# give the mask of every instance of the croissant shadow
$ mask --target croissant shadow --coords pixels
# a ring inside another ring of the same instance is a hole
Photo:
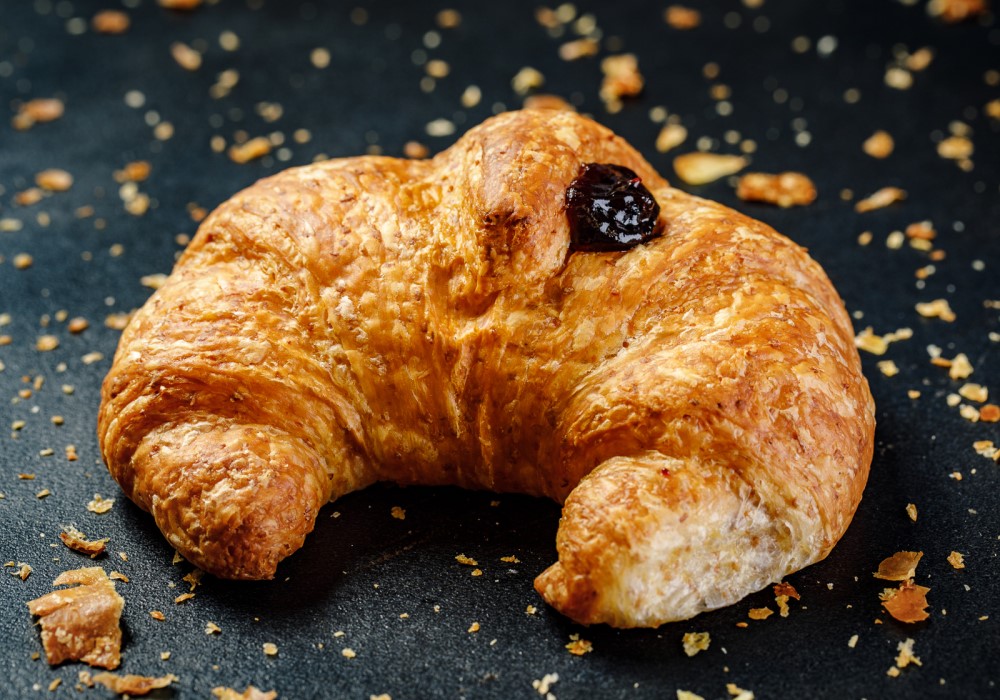
[[[389,484],[379,484],[343,497],[323,508],[305,546],[282,563],[272,581],[231,581],[215,578],[206,581],[205,593],[230,610],[256,614],[265,609],[271,618],[321,612],[336,616],[338,609],[368,610],[363,616],[370,617],[384,607],[396,617],[400,611],[391,605],[417,604],[429,607],[440,601],[476,606],[476,593],[465,588],[474,567],[455,560],[460,553],[477,561],[477,566],[501,585],[498,595],[517,601],[522,612],[527,601],[541,608],[544,604],[532,588],[533,578],[556,559],[554,541],[559,519],[559,505],[543,498],[465,490],[453,487],[399,487]],[[394,602],[380,602],[379,588]],[[502,562],[501,557],[516,557],[516,563]]]

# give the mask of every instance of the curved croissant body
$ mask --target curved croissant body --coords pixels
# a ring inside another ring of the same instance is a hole
[[[850,321],[826,276],[802,249],[758,221],[671,188],[629,145],[606,129],[574,113],[537,110],[504,114],[476,127],[445,152],[426,162],[370,157],[335,160],[285,171],[244,190],[209,215],[166,283],[130,321],[104,385],[98,435],[110,472],[134,501],[152,513],[167,539],[194,564],[223,577],[269,579],[280,561],[301,546],[324,502],[381,480],[407,484],[441,484],[543,495],[565,503],[557,541],[559,561],[538,577],[535,587],[550,604],[579,622],[649,627],[728,604],[826,555],[844,532],[860,499],[873,451],[873,404],[855,351]],[[622,253],[571,252],[563,192],[586,162],[616,163],[635,170],[661,206],[662,236]]]

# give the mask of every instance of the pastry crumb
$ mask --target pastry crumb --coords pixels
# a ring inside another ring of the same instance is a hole
[[[109,512],[113,506],[115,501],[114,499],[106,499],[96,492],[93,498],[86,506],[88,511],[98,514],[103,514]]]
[[[887,132],[883,130],[878,130],[865,140],[862,146],[864,153],[874,158],[883,159],[891,155],[894,149],[894,141],[891,135]]]
[[[682,640],[682,645],[684,652],[688,657],[692,657],[701,651],[708,650],[711,640],[709,632],[688,632],[683,635]]]
[[[87,687],[92,687],[96,684],[102,685],[112,691],[121,695],[136,696],[146,695],[154,690],[168,687],[179,678],[171,673],[158,677],[145,676],[130,674],[120,675],[107,672],[103,672],[92,675],[88,672],[82,671],[79,675],[80,682]]]
[[[905,581],[896,589],[884,589],[880,596],[883,608],[896,620],[906,623],[914,623],[927,619],[931,615],[925,610],[928,606],[926,595],[931,589],[915,584],[912,579]]]
[[[704,185],[742,170],[748,163],[747,159],[741,156],[718,154],[698,151],[677,156],[673,161],[673,167],[678,176],[686,183],[690,185]]]
[[[65,571],[52,582],[54,587],[69,586],[73,587],[53,591],[27,603],[30,613],[40,619],[42,644],[49,664],[56,665],[65,661],[82,661],[92,666],[113,669],[119,665],[122,633],[119,623],[124,604],[123,598],[116,592],[114,584],[100,566]]]
[[[65,526],[59,536],[60,540],[69,548],[94,558],[105,552],[107,543],[110,538],[104,538],[96,540],[87,540],[86,536],[74,526]]]
[[[815,201],[817,194],[813,181],[803,173],[789,171],[778,174],[771,174],[756,172],[746,173],[740,177],[737,187],[737,196],[744,201],[766,202],[785,208],[808,205]]]
[[[274,690],[265,692],[260,690],[254,686],[250,685],[241,693],[231,688],[221,686],[213,688],[211,692],[217,700],[275,700],[278,696]]]
[[[873,574],[875,578],[892,581],[904,581],[914,577],[918,565],[924,553],[920,551],[900,551],[881,561],[877,571]]]
[[[541,695],[545,696],[549,693],[553,685],[559,681],[559,673],[547,673],[540,679],[532,680],[532,687]]]
[[[867,198],[858,201],[855,205],[855,210],[860,213],[863,213],[886,207],[894,203],[904,200],[907,195],[906,191],[896,187],[885,187],[878,190]]]

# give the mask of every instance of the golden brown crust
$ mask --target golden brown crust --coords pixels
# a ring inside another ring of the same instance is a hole
[[[271,577],[279,560],[300,546],[323,502],[376,481],[442,484],[544,495],[567,503],[558,539],[560,561],[536,582],[546,600],[579,621],[650,626],[730,602],[824,556],[844,531],[860,498],[872,452],[873,408],[843,306],[823,272],[802,249],[764,225],[719,205],[673,190],[630,146],[607,129],[570,111],[528,110],[492,118],[428,162],[371,157],[330,161],[282,172],[235,196],[207,218],[173,273],[127,327],[105,385],[98,433],[110,471],[132,499],[152,512],[163,532],[185,556],[212,573],[235,578]],[[664,236],[620,254],[570,252],[563,192],[585,162],[617,163],[636,171],[659,202]]]

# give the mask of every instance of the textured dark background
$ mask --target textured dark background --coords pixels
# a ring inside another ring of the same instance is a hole
[[[0,9],[0,218],[20,220],[21,230],[0,232],[0,314],[9,314],[0,363],[0,559],[33,566],[29,579],[0,575],[0,697],[71,696],[80,664],[52,668],[31,656],[40,650],[39,634],[23,603],[47,591],[58,572],[92,562],[57,543],[60,527],[73,522],[90,536],[110,537],[110,555],[96,563],[127,574],[122,671],[181,678],[165,697],[205,698],[216,685],[276,689],[281,697],[532,698],[532,681],[558,672],[557,698],[671,698],[679,688],[720,699],[731,682],[764,698],[998,697],[1000,478],[997,464],[972,450],[975,440],[1000,441],[1000,424],[971,423],[945,401],[961,385],[929,362],[928,344],[971,358],[975,380],[1000,400],[999,311],[983,302],[1000,299],[1000,123],[986,116],[985,103],[999,96],[1000,30],[991,16],[953,26],[928,16],[923,0],[909,6],[891,0],[768,1],[755,10],[735,1],[686,3],[702,10],[702,26],[684,33],[663,23],[664,3],[578,3],[579,14],[592,13],[603,35],[601,54],[635,51],[648,84],[642,96],[609,115],[598,98],[599,58],[562,62],[556,50],[573,32],[554,38],[534,20],[534,3],[453,2],[448,5],[364,2],[365,23],[350,3],[227,0],[183,15],[152,2],[3,0]],[[190,564],[171,565],[172,552],[146,515],[123,499],[101,464],[94,433],[99,387],[118,339],[104,317],[140,306],[150,292],[140,277],[170,271],[179,233],[194,233],[188,204],[210,208],[261,176],[317,157],[357,155],[372,147],[396,156],[410,139],[440,151],[458,136],[429,137],[423,127],[437,117],[454,120],[458,134],[498,110],[521,105],[509,81],[525,65],[545,74],[544,91],[564,96],[626,137],[672,180],[671,156],[655,152],[650,108],[663,104],[689,129],[687,151],[703,136],[728,153],[727,130],[757,142],[754,170],[802,170],[817,182],[820,198],[810,207],[785,210],[737,201],[730,182],[689,189],[759,217],[808,247],[829,273],[861,329],[913,328],[914,336],[889,348],[900,374],[883,377],[872,354],[862,357],[879,410],[876,454],[864,500],[846,537],[827,560],[789,578],[803,596],[787,618],[748,621],[749,608],[775,604],[769,589],[725,609],[655,630],[583,629],[547,608],[532,590],[532,578],[554,559],[558,506],[535,499],[442,489],[377,487],[325,507],[305,548],[284,564],[274,582],[233,584],[207,578],[194,599],[175,606]],[[901,549],[924,551],[916,582],[930,587],[930,620],[913,626],[894,622],[879,607],[882,582],[871,577],[880,560]],[[914,277],[928,253],[885,247],[886,234],[924,218],[934,222],[945,258],[922,285]],[[251,136],[282,132],[287,149],[245,166],[208,147],[216,133],[231,142],[239,129]],[[141,218],[125,212],[112,172],[136,158],[152,163],[152,176],[140,185],[154,204]],[[883,75],[900,51],[932,47],[936,58],[907,91],[886,87]],[[22,100],[50,95],[67,103],[63,119],[15,133],[9,120]],[[63,167],[76,177],[72,189],[23,208],[12,200],[45,167]],[[955,119],[972,128],[974,169],[965,173],[934,150]],[[839,194],[847,187],[859,197],[891,183],[909,191],[906,203],[859,215]],[[133,24],[124,36],[96,35],[86,23],[106,6],[127,9]],[[176,66],[167,49],[178,39],[204,48],[204,64],[193,74]],[[884,161],[865,156],[860,143],[877,127],[892,132],[897,150]],[[946,297],[958,316],[954,324],[918,316],[915,303]],[[910,637],[923,664],[888,677],[898,643]],[[693,658],[683,656],[680,637],[687,631],[710,631],[712,647]],[[452,70],[427,93],[420,88],[426,58],[446,60]],[[217,73],[237,68],[241,81],[226,98],[208,96]],[[732,115],[720,116],[708,89],[715,81],[731,87]],[[90,329],[73,336],[55,316],[59,310],[91,320]],[[461,26],[440,31],[434,13],[447,5],[461,10]],[[96,516],[84,507],[95,492],[117,499],[111,513]],[[254,109],[260,101],[280,102],[284,116],[267,124]],[[593,652],[578,658],[563,648],[574,633],[593,643]],[[464,110],[458,98],[469,83],[482,88],[482,102]],[[460,552],[477,559],[485,575],[475,578],[453,558]],[[48,332],[60,338],[58,350],[37,352],[35,338]],[[309,54],[316,46],[330,49],[330,67],[314,68]],[[217,38],[226,29],[240,37],[238,51],[223,51]],[[153,137],[157,119],[174,125],[169,141]],[[142,91],[146,104],[134,109],[123,101],[128,90]],[[16,270],[11,259],[24,251],[35,258],[30,269]],[[965,554],[966,569],[954,570],[945,559],[952,550]],[[837,39],[829,56],[815,50],[824,35]],[[722,69],[714,82],[701,75],[710,60]],[[306,145],[290,138],[301,127],[312,133]],[[808,51],[792,50],[796,36],[810,39]],[[96,350],[105,359],[85,365],[81,357]],[[862,230],[875,234],[870,246],[857,245]],[[80,460],[64,459],[67,444],[75,444]],[[904,512],[908,502],[919,507],[915,524]],[[393,505],[406,509],[405,521],[390,517]],[[96,211],[89,219],[73,213],[86,204]],[[277,656],[264,656],[264,642],[277,644]],[[45,384],[19,397],[40,376]],[[209,620],[223,632],[206,636]]]

